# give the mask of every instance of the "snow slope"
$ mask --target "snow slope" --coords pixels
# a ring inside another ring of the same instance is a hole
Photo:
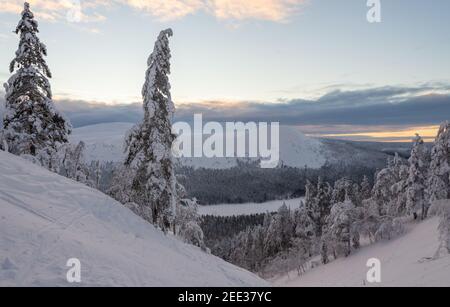
[[[365,283],[366,285],[383,286],[450,286],[450,255],[443,252],[437,260],[424,260],[434,255],[439,245],[437,228],[438,224],[438,218],[432,218],[416,225],[405,235],[388,242],[379,243],[363,248],[349,257],[336,260],[326,265],[317,267],[300,277],[294,273],[290,273],[290,277],[285,276],[275,281],[276,286],[363,286],[369,269],[366,265],[369,258],[378,258],[381,262],[381,284],[371,284]]]
[[[66,274],[69,268],[65,266],[69,258],[78,258],[81,262],[81,286],[266,286],[266,282],[248,272],[211,255],[205,253],[194,247],[183,243],[172,237],[164,235],[117,202],[102,193],[49,172],[22,159],[0,151],[0,286],[69,286],[66,280]]]
[[[84,141],[86,144],[86,159],[91,160],[110,161],[115,162],[122,161],[123,157],[123,151],[124,137],[126,133],[133,125],[129,123],[106,123],[78,128],[74,129],[71,139],[72,142]],[[306,165],[312,168],[319,168],[325,164],[326,159],[323,153],[324,148],[320,140],[307,137],[298,131],[295,127],[280,126],[280,160],[283,161],[284,165],[303,168]],[[237,165],[237,158],[181,158],[182,165],[198,168],[200,167],[218,169],[230,168]]]
[[[86,145],[86,160],[91,161],[99,160],[101,161],[118,162],[123,160],[124,154],[124,141],[126,132],[132,128],[134,124],[126,123],[109,123],[107,124],[98,124],[74,129],[72,134],[70,137],[71,142],[76,143],[83,141]]]
[[[264,213],[269,212],[276,212],[284,204],[293,209],[300,207],[300,203],[303,198],[297,198],[295,199],[281,200],[271,201],[263,203],[256,203],[234,204],[208,205],[210,206],[199,206],[199,214],[202,215],[225,216],[230,216],[247,215]]]

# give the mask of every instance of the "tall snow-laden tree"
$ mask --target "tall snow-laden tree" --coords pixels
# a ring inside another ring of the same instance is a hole
[[[433,147],[431,151],[431,160],[429,169],[428,190],[428,199],[430,204],[437,200],[446,199],[450,196],[450,124],[446,122],[441,125]]]
[[[294,226],[292,218],[290,211],[284,203],[279,209],[277,213],[272,218],[269,226],[267,230],[265,241],[265,250],[268,255],[273,255],[284,249],[286,249],[289,245],[291,237],[294,231]]]
[[[9,79],[4,86],[6,91],[6,103],[4,121],[4,137],[8,150],[12,153],[19,155],[41,156],[47,160],[59,146],[68,142],[68,135],[71,131],[70,124],[56,109],[52,101],[51,86],[47,78],[51,78],[51,73],[44,59],[47,54],[47,47],[37,38],[38,24],[35,20],[29,4],[25,3],[21,18],[14,33],[20,34],[20,43],[15,57],[10,64],[10,73],[16,71]]]
[[[180,205],[177,206],[177,211],[175,223],[176,225],[175,230],[175,234],[184,240],[185,242],[199,247],[205,251],[208,251],[204,242],[204,234],[199,224],[199,220],[200,218],[197,211],[198,207],[197,200],[183,199]]]
[[[320,246],[319,247],[323,263],[328,263],[328,253],[327,246],[324,241],[322,237],[324,232],[326,234],[326,220],[330,212],[332,204],[331,200],[332,196],[332,190],[331,186],[327,183],[323,183],[320,177],[318,180],[317,187],[314,187],[311,183],[307,183],[306,187],[305,204],[308,215],[312,222],[314,226],[314,230],[316,238],[319,242]]]
[[[360,206],[362,203],[362,198],[359,185],[355,183],[349,179],[344,177],[340,179],[335,182],[332,194],[332,204],[336,204],[342,202],[344,202],[347,198],[350,199],[355,206]]]
[[[169,46],[169,39],[173,34],[171,28],[160,32],[153,51],[148,60],[148,69],[146,73],[146,79],[142,92],[143,97],[144,117],[143,121],[132,129],[129,133],[126,140],[126,151],[127,155],[125,164],[135,170],[132,187],[133,200],[146,212],[143,216],[152,216],[151,222],[166,231],[172,222],[176,211],[176,179],[174,173],[172,154],[172,144],[176,137],[171,133],[172,121],[175,109],[171,98],[169,78],[171,53]]]
[[[308,215],[305,205],[302,202],[300,206],[294,213],[295,236],[294,240],[293,245],[296,246],[297,250],[301,252],[304,256],[311,257],[313,252],[311,249],[312,245],[312,241],[314,237],[314,226],[311,220]]]
[[[327,230],[328,231],[326,235],[328,245],[334,250],[335,257],[342,255],[346,257],[350,255],[353,246],[355,248],[359,248],[360,244],[360,234],[359,223],[361,214],[361,210],[354,206],[351,200],[348,198],[342,202],[337,203],[333,206],[327,220],[328,225]]]
[[[417,134],[413,141],[413,146],[409,160],[409,171],[407,183],[406,200],[406,214],[413,214],[416,219],[417,217],[417,212],[421,210],[423,220],[426,216],[428,204],[426,202],[425,195],[427,175],[429,164],[429,154],[422,138]]]
[[[360,186],[360,194],[361,200],[366,200],[370,198],[371,197],[372,187],[368,177],[365,175],[363,178],[363,179]]]
[[[371,198],[364,201],[364,216],[362,226],[362,232],[369,234],[370,238],[380,240],[385,239],[389,239],[398,234],[402,231],[402,225],[397,217],[402,214],[406,205],[406,192],[408,173],[408,168],[403,162],[397,153],[393,158],[389,159],[387,167],[381,171],[377,172]]]
[[[377,172],[374,185],[372,192],[372,198],[378,206],[379,214],[381,216],[392,216],[397,210],[397,199],[403,187],[402,178],[407,176],[406,167],[401,160],[397,153],[395,157],[388,159],[387,167],[378,172]]]

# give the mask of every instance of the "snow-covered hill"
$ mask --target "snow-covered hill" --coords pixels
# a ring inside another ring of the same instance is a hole
[[[149,224],[142,220],[120,204],[102,193],[47,171],[22,159],[0,151],[0,286],[69,286],[66,280],[66,274],[69,269],[66,265],[69,258],[78,258],[81,262],[81,286],[265,286],[265,282],[252,274],[162,233]]]
[[[86,144],[86,159],[91,160],[110,161],[115,162],[123,160],[123,151],[124,137],[126,133],[133,125],[129,123],[108,123],[82,127],[75,129],[71,138],[72,142],[84,141]],[[326,163],[323,144],[319,140],[307,137],[298,131],[295,127],[280,126],[280,159],[284,165],[303,168],[305,165],[314,168],[319,168]],[[233,167],[237,165],[237,160],[234,158],[183,158],[181,162],[186,166],[220,169]]]
[[[310,168],[320,168],[328,162],[333,164],[338,163],[359,164],[364,166],[377,168],[384,165],[388,156],[393,154],[392,150],[386,152],[386,145],[390,148],[395,144],[374,143],[319,139],[305,136],[294,126],[280,126],[280,159],[284,165],[294,167],[302,168],[306,166]],[[125,133],[134,125],[129,123],[105,123],[73,129],[72,142],[84,141],[87,145],[86,156],[88,160],[110,161],[115,162],[122,161],[124,153],[123,147]],[[182,158],[181,163],[186,166],[191,166],[195,168],[224,169],[237,166],[237,158]],[[396,144],[398,151],[407,153],[410,149],[410,144]]]
[[[450,286],[450,255],[443,252],[437,260],[426,260],[435,254],[439,245],[438,240],[438,218],[432,218],[416,225],[404,235],[391,241],[379,243],[364,248],[347,258],[342,258],[325,265],[316,268],[299,277],[293,272],[289,275],[274,281],[277,286],[365,286]],[[370,284],[366,281],[366,275],[369,269],[366,265],[369,258],[378,258],[381,262],[381,284]]]

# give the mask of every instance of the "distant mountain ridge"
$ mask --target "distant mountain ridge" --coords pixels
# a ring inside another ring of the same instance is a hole
[[[306,136],[293,126],[280,126],[280,164],[291,167],[302,168],[306,167],[314,169],[318,169],[328,163],[355,163],[372,164],[376,166],[384,164],[391,152],[383,152],[385,148],[398,146],[399,151],[408,152],[409,144],[400,144],[342,141],[338,140],[318,139]],[[71,139],[74,143],[83,140],[86,144],[86,158],[90,161],[95,160],[115,162],[123,161],[124,154],[124,135],[134,125],[130,123],[108,123],[82,127],[74,129]],[[181,165],[197,168],[218,169],[231,168],[237,166],[239,160],[247,161],[249,159],[231,158],[181,158]]]

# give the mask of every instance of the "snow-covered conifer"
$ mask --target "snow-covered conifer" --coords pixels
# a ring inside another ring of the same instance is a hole
[[[355,206],[361,205],[362,200],[360,195],[359,186],[351,180],[347,178],[341,178],[335,182],[332,194],[332,198],[331,200],[332,204],[336,204],[344,201],[349,198]]]
[[[172,154],[172,144],[175,138],[171,131],[172,127],[172,121],[175,109],[171,97],[169,80],[171,55],[169,45],[169,38],[172,34],[172,30],[168,29],[160,32],[153,51],[148,60],[148,69],[146,73],[146,80],[142,91],[144,103],[144,120],[132,129],[127,136],[126,143],[127,155],[125,164],[134,169],[136,174],[133,180],[132,189],[134,202],[141,206],[144,211],[152,211],[144,216],[152,216],[151,222],[166,231],[172,222],[176,211],[176,179],[174,174]]]
[[[428,205],[425,198],[425,195],[427,175],[429,164],[429,154],[422,138],[417,133],[415,138],[413,141],[413,146],[409,160],[409,171],[407,183],[406,200],[406,214],[413,214],[416,219],[417,215],[417,212],[422,211],[422,219],[426,217],[427,207]]]
[[[427,194],[429,203],[430,204],[437,200],[448,199],[450,192],[450,123],[446,122],[441,125],[433,147],[431,151],[431,160],[429,170],[429,174]]]
[[[265,241],[265,247],[266,253],[270,255],[274,255],[278,252],[286,248],[289,244],[292,236],[294,232],[294,225],[290,211],[284,203],[279,209],[277,213],[272,218],[269,226],[267,230]]]
[[[406,207],[406,193],[408,174],[408,168],[397,153],[393,158],[388,160],[388,164],[386,168],[377,172],[371,198],[364,201],[363,220],[361,224],[362,232],[369,235],[370,238],[376,240],[389,239],[403,231],[403,225],[397,217],[402,215]]]
[[[68,135],[71,131],[70,124],[56,109],[52,101],[52,96],[50,84],[48,80],[52,76],[44,58],[47,54],[47,47],[37,38],[38,25],[28,3],[25,3],[21,18],[15,31],[20,37],[19,47],[10,65],[10,73],[16,71],[9,79],[5,85],[6,95],[6,104],[3,124],[4,128],[4,137],[9,151],[14,154],[46,157],[49,158],[52,154],[61,145],[68,142]]]
[[[407,165],[403,163],[397,165],[393,170],[396,178],[396,182],[391,188],[392,198],[390,206],[388,212],[389,215],[394,216],[400,216],[404,215],[407,211],[407,205],[409,168]]]
[[[356,207],[348,197],[344,202],[336,203],[332,208],[327,220],[328,225],[326,237],[329,245],[334,251],[335,256],[339,256],[342,255],[347,256],[351,253],[352,247],[359,248],[360,242],[360,233],[359,224],[361,211]]]
[[[366,200],[370,198],[371,197],[372,187],[370,183],[369,178],[366,176],[364,176],[360,186],[360,195],[362,200]]]
[[[312,243],[314,238],[314,226],[311,220],[308,215],[305,205],[302,203],[299,208],[295,210],[294,214],[295,236],[293,244],[299,252],[302,251],[302,254],[306,256],[311,257],[313,253],[312,249],[313,245]]]
[[[331,202],[332,192],[332,188],[328,183],[324,183],[320,177],[317,184],[317,187],[313,187],[310,183],[306,185],[306,193],[305,204],[308,215],[312,222],[314,226],[314,230],[316,238],[319,241],[320,247],[319,247],[322,258],[323,263],[328,263],[328,253],[327,246],[324,241],[322,237],[323,233],[326,233],[326,220],[330,212],[332,204]]]
[[[388,159],[388,164],[386,168],[378,172],[377,172],[374,185],[372,192],[372,198],[378,206],[379,214],[381,216],[386,216],[394,214],[397,209],[397,198],[400,191],[405,183],[401,183],[401,175],[403,176],[407,175],[405,167],[397,153],[394,158]]]

